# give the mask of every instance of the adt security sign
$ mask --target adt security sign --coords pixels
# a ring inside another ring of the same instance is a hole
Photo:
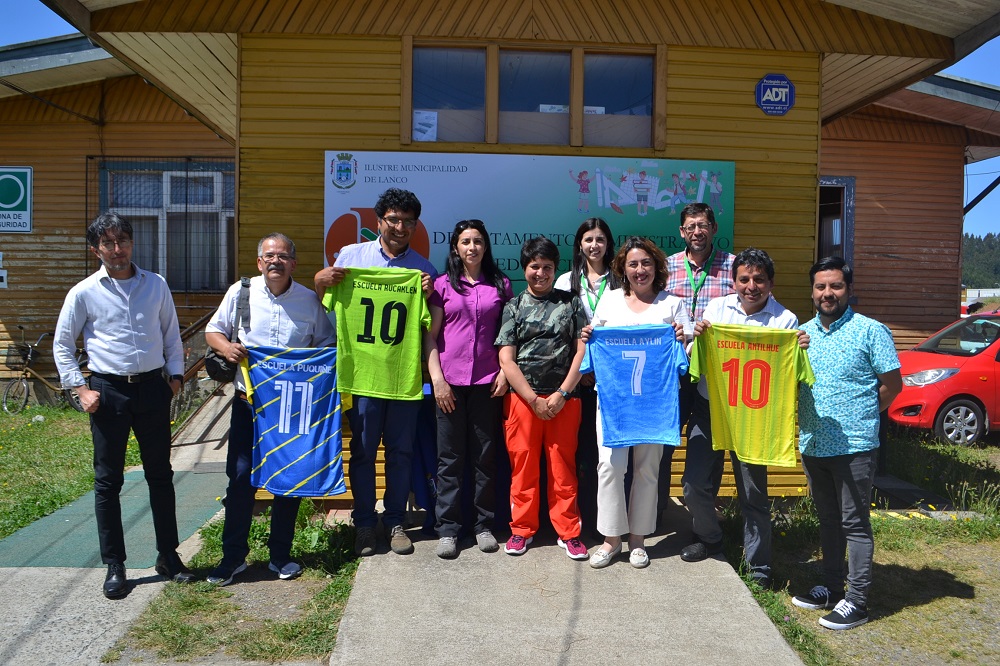
[[[0,233],[28,233],[32,231],[32,167],[0,167]]]
[[[795,86],[784,74],[767,74],[756,84],[755,100],[758,107],[767,115],[785,115],[795,104]]]

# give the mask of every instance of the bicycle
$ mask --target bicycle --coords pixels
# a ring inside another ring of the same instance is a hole
[[[23,325],[18,325],[22,339],[20,343],[15,343],[7,349],[5,365],[12,370],[20,371],[20,376],[13,378],[7,383],[2,396],[2,406],[4,411],[12,415],[21,412],[27,404],[30,393],[29,377],[38,380],[56,395],[61,396],[77,411],[85,412],[78,397],[72,390],[64,388],[61,384],[52,384],[33,369],[33,365],[40,355],[39,345],[49,332],[42,333],[34,344],[26,343]],[[86,351],[78,347],[75,356],[77,364],[83,366],[86,362]]]

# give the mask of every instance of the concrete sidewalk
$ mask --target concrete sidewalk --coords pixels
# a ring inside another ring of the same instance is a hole
[[[538,535],[524,556],[481,553],[470,538],[462,543],[459,558],[448,561],[435,557],[436,539],[421,539],[419,530],[408,531],[415,542],[415,553],[405,557],[386,552],[383,542],[378,554],[362,561],[340,628],[330,665],[410,664],[461,665],[474,664],[589,665],[605,662],[672,664],[739,664],[797,665],[802,663],[755,601],[746,586],[721,555],[696,564],[680,561],[679,550],[690,542],[690,516],[685,508],[673,504],[666,517],[667,534],[647,539],[650,567],[640,570],[632,568],[625,553],[605,569],[593,570],[586,561],[570,561],[551,533]]]
[[[623,660],[661,664],[679,663],[796,665],[801,663],[753,599],[743,582],[721,557],[694,564],[681,562],[678,551],[690,541],[690,519],[685,508],[674,505],[667,514],[667,533],[647,540],[652,564],[645,570],[633,570],[624,555],[603,571],[567,558],[551,533],[541,532],[525,555],[483,554],[468,540],[457,560],[445,561],[434,556],[436,540],[422,537],[416,527],[408,532],[417,541],[415,554],[401,557],[384,551],[361,562],[330,661],[331,665],[370,664],[586,664]],[[0,665],[95,665],[166,585],[150,568],[129,568],[130,593],[124,599],[109,601],[101,595],[104,566],[76,568],[65,566],[0,568]],[[175,471],[219,475],[219,491],[197,502],[212,502],[225,491],[224,466],[231,386],[225,395],[213,397],[186,427],[175,443],[173,461]],[[54,514],[35,524],[38,551],[57,550],[67,528],[40,529]],[[91,511],[73,530],[93,535],[92,544],[80,546],[97,552],[96,528]],[[189,559],[200,547],[196,533],[180,546],[182,558]],[[133,565],[141,562],[151,545],[129,542]],[[241,665],[239,660],[212,658],[194,663]],[[180,484],[177,489],[197,488],[200,484]],[[178,495],[178,506],[194,499]]]
[[[104,599],[101,590],[107,569],[99,559],[96,524],[91,503],[89,512],[72,513],[78,522],[68,531],[65,514],[56,513],[37,521],[30,527],[34,549],[40,553],[59,553],[69,533],[79,535],[77,548],[87,552],[75,554],[75,560],[92,558],[92,566],[79,568],[67,566],[20,566],[0,568],[0,645],[0,664],[34,666],[40,664],[59,666],[99,664],[102,656],[124,635],[131,624],[160,592],[166,583],[150,568],[156,553],[152,541],[125,538],[131,556],[126,564],[130,590],[125,599],[113,600]],[[217,496],[224,494],[226,485],[225,458],[232,390],[230,385],[225,394],[212,397],[187,425],[174,442],[172,464],[176,473],[211,474],[218,477],[218,489],[206,495],[204,483],[178,485],[178,508],[197,502],[204,515],[210,515]],[[181,557],[186,560],[201,548],[196,531],[201,525],[184,525],[180,519],[181,526]],[[136,513],[147,526],[129,526],[152,533],[147,494],[143,490],[135,495],[145,509]],[[180,495],[188,488],[200,488],[200,496],[195,498]],[[18,550],[27,550],[29,545],[21,543]]]

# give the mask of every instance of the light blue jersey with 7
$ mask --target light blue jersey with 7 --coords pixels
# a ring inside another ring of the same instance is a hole
[[[673,326],[657,324],[621,327],[595,327],[588,342],[581,372],[594,372],[599,404],[604,447],[622,447],[643,444],[660,444],[674,446],[680,445],[679,406],[679,380],[688,370],[688,360],[682,344],[678,342]]]

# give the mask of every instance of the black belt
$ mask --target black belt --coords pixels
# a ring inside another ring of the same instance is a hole
[[[162,376],[162,368],[146,372],[128,375],[119,375],[95,372],[90,373],[94,376],[110,381],[132,384],[145,382]]]

